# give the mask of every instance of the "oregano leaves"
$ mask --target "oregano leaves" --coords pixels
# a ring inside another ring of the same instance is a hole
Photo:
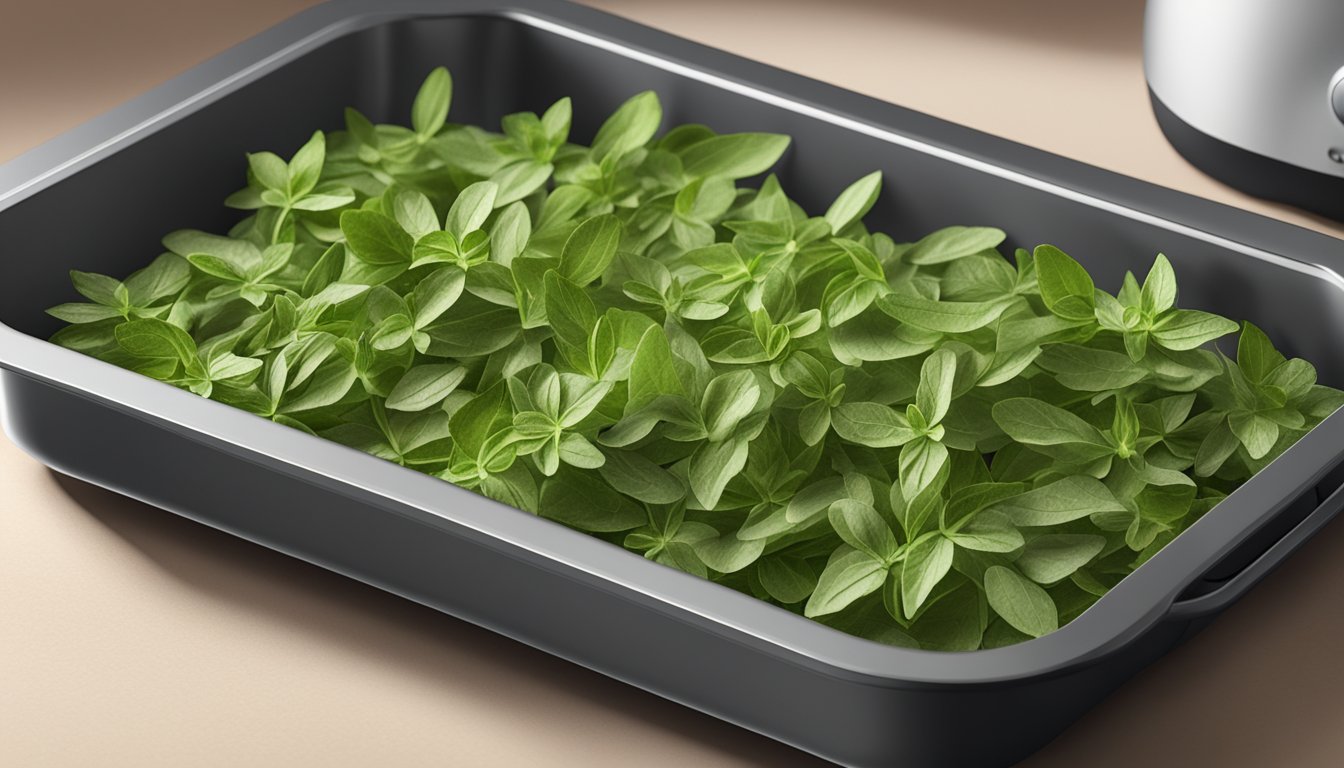
[[[334,440],[599,537],[632,552],[875,641],[936,650],[967,650],[1040,636],[1070,620],[1344,402],[1340,392],[1318,385],[1310,363],[1281,354],[1258,327],[1179,306],[1175,266],[1160,254],[1141,283],[1132,273],[1110,294],[1073,258],[1051,245],[1005,253],[1008,234],[998,228],[952,226],[903,244],[863,224],[882,193],[882,171],[842,188],[820,216],[803,210],[774,175],[752,184],[792,152],[788,136],[760,133],[720,134],[699,125],[663,127],[658,96],[637,93],[603,122],[587,146],[571,135],[575,103],[504,116],[497,131],[451,122],[453,79],[439,68],[423,82],[404,125],[380,124],[347,109],[344,130],[314,133],[291,156],[256,151],[238,164],[246,186],[225,201],[246,216],[226,233],[179,230],[126,279],[72,271],[79,298],[48,311],[67,324],[52,341],[277,422]],[[1233,358],[1214,344],[1240,331]]]

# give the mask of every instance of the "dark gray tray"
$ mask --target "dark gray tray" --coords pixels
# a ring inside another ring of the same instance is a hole
[[[1051,241],[1082,260],[1103,285],[1117,285],[1125,269],[1146,269],[1156,251],[1168,253],[1182,278],[1183,304],[1252,320],[1319,368],[1323,383],[1344,385],[1344,263],[1337,240],[1080,164],[684,41],[601,13],[549,0],[350,2],[321,5],[0,168],[0,361],[9,434],[25,449],[57,469],[395,592],[829,759],[853,765],[1008,765],[1035,750],[1124,680],[1202,626],[1329,520],[1344,503],[1336,471],[1344,444],[1344,414],[1333,415],[1075,621],[1049,636],[1004,649],[953,654],[898,649],[861,640],[436,480],[44,342],[57,325],[42,309],[73,298],[66,271],[72,268],[124,275],[156,252],[161,234],[185,226],[222,230],[232,222],[219,201],[238,184],[245,150],[296,148],[315,126],[338,128],[346,104],[384,121],[404,117],[418,80],[434,65],[449,65],[458,84],[453,120],[489,124],[511,110],[537,109],[566,94],[575,97],[578,138],[628,95],[650,87],[660,92],[669,122],[704,122],[720,130],[778,130],[796,139],[780,170],[786,188],[810,209],[819,210],[849,181],[877,167],[889,181],[870,222],[900,239],[956,222],[1007,225],[1012,246]]]

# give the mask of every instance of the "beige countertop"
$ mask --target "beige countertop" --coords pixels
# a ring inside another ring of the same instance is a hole
[[[403,600],[102,490],[52,474],[5,439],[0,443],[0,766],[353,766],[372,765],[775,766],[816,764],[800,753]],[[1074,0],[903,0],[777,0],[770,2],[595,0],[594,5],[686,37],[1100,166],[1343,236],[1344,228],[1233,192],[1194,171],[1164,142],[1149,111],[1140,62],[1140,1],[1081,3]],[[1344,523],[1336,522],[1208,630],[1137,677],[1025,765],[1034,768],[1149,765],[1334,767],[1344,759]],[[304,0],[0,1],[0,162],[92,117],[310,4]]]

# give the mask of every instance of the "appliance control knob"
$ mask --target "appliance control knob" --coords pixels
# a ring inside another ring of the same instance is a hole
[[[1330,98],[1334,113],[1341,122],[1344,122],[1344,77],[1338,75],[1334,81],[1331,90]],[[1341,75],[1344,75],[1344,71],[1341,71]]]

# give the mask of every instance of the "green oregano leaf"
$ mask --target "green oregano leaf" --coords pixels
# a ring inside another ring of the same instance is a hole
[[[991,608],[1012,627],[1031,637],[1039,637],[1057,629],[1059,620],[1056,606],[1047,593],[1039,586],[1030,581],[1011,568],[1003,566],[992,566],[984,573],[985,591]]]

